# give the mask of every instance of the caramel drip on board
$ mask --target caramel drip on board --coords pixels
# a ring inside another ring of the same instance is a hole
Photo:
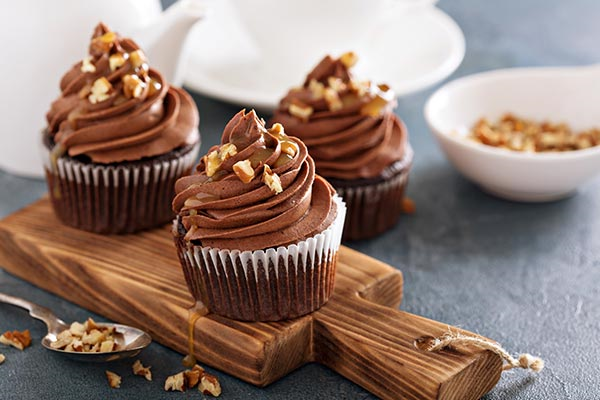
[[[201,301],[197,301],[193,307],[188,310],[189,314],[188,321],[188,354],[184,358],[182,362],[185,367],[192,368],[196,365],[197,361],[194,355],[194,330],[196,321],[208,313],[208,310]]]

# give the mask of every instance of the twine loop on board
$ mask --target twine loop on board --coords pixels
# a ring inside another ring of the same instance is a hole
[[[520,354],[517,358],[513,357],[503,348],[497,343],[478,337],[465,335],[458,332],[452,332],[450,329],[449,332],[436,338],[431,337],[419,339],[416,344],[419,349],[432,352],[441,350],[452,345],[472,345],[487,350],[491,351],[499,356],[505,363],[503,366],[503,371],[509,370],[516,368],[528,369],[539,373],[544,367],[544,361],[540,358],[527,353]]]

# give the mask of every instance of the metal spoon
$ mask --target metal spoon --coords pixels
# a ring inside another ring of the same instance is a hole
[[[116,331],[115,336],[118,347],[117,351],[93,353],[87,352],[73,352],[52,348],[50,344],[57,340],[57,335],[64,330],[69,329],[69,325],[57,317],[52,311],[47,308],[20,298],[0,293],[0,302],[10,304],[28,310],[31,316],[44,322],[47,326],[48,331],[47,335],[43,337],[41,343],[47,349],[61,354],[69,358],[77,361],[94,362],[106,362],[135,356],[151,343],[151,337],[144,331],[126,325],[107,323],[97,323],[98,326],[105,327],[114,327]]]

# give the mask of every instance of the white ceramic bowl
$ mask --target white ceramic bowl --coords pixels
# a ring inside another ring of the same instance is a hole
[[[424,113],[428,124],[451,163],[466,177],[488,192],[503,198],[519,201],[538,202],[557,200],[573,194],[577,187],[600,173],[600,146],[578,151],[547,153],[525,153],[496,148],[478,143],[458,133],[468,131],[479,118],[484,117],[495,120],[505,113],[510,112],[521,117],[542,121],[567,122],[575,131],[600,126],[600,66],[587,67],[506,69],[477,74],[458,79],[443,86],[432,95],[425,106]]]

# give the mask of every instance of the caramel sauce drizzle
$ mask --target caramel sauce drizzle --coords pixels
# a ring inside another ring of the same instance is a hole
[[[189,314],[188,321],[188,354],[184,358],[182,362],[184,366],[188,368],[192,368],[197,362],[196,358],[194,355],[194,339],[195,325],[197,320],[207,314],[208,310],[201,301],[197,301],[193,307],[188,310]]]

